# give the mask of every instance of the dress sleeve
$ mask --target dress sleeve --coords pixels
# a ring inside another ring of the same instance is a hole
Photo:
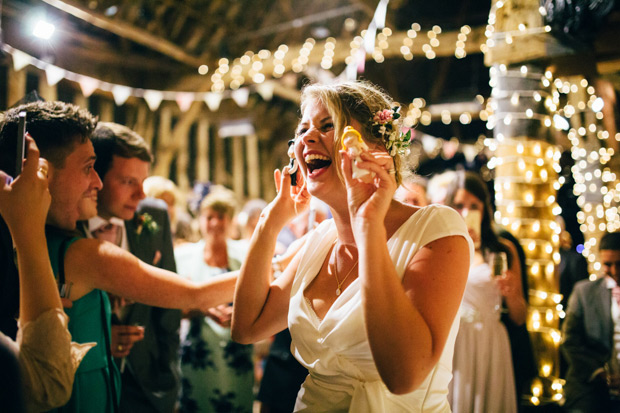
[[[71,395],[75,373],[84,356],[97,343],[90,343],[80,344],[71,342],[71,336],[67,328],[68,318],[61,309],[52,309],[42,314],[35,320],[19,326],[17,341],[19,348],[18,358],[23,380],[25,398],[28,404],[28,411],[44,411],[66,404]]]
[[[449,207],[441,205],[431,205],[430,214],[420,240],[419,245],[420,248],[438,239],[450,236],[461,236],[467,240],[470,251],[470,260],[473,256],[474,250],[473,243],[469,235],[467,227],[462,217],[453,209]]]

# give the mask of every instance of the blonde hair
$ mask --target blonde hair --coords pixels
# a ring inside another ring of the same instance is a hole
[[[219,186],[211,187],[210,193],[200,202],[200,213],[202,214],[205,210],[210,209],[219,213],[227,216],[232,219],[234,217],[237,206],[237,203],[233,192],[226,188]]]
[[[392,109],[395,105],[392,99],[381,88],[367,81],[354,81],[326,85],[320,84],[312,84],[303,88],[301,99],[301,112],[303,113],[309,104],[317,102],[325,106],[334,123],[334,143],[332,153],[333,162],[340,163],[340,138],[346,126],[350,125],[353,118],[362,125],[361,135],[367,143],[378,146],[386,150],[383,139],[374,135],[372,129],[374,115],[379,111],[386,109]],[[393,157],[397,184],[401,183],[401,170],[402,160],[400,155],[396,153]],[[340,179],[343,180],[340,168],[336,168]]]
[[[174,204],[181,204],[183,201],[181,194],[174,182],[161,176],[151,176],[146,178],[143,184],[143,188],[144,192],[147,197],[161,199],[166,194],[170,194],[174,199]]]

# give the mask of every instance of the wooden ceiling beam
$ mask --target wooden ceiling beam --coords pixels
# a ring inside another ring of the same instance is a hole
[[[135,42],[165,55],[173,59],[193,67],[198,67],[203,63],[202,60],[194,56],[190,55],[176,45],[162,38],[123,22],[112,20],[93,12],[74,2],[57,0],[42,0],[46,3],[73,16],[89,23],[97,27],[115,34],[121,37]]]

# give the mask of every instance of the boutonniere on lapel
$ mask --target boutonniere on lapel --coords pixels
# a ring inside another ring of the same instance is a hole
[[[135,232],[139,237],[144,230],[148,233],[153,234],[159,231],[159,226],[157,223],[149,213],[145,213],[137,215],[136,220],[137,224]]]

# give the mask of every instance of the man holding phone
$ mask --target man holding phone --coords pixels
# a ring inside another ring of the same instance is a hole
[[[141,260],[171,271],[176,271],[174,257],[170,223],[165,202],[153,199],[145,199],[142,183],[148,177],[152,156],[150,150],[142,137],[125,126],[113,123],[100,122],[93,134],[92,140],[97,158],[95,168],[103,181],[103,189],[99,192],[97,205],[98,215],[88,221],[87,235],[113,242],[129,251]],[[173,412],[179,387],[179,364],[178,355],[181,312],[176,310],[157,308],[141,304],[125,304],[123,298],[117,297],[111,301],[116,304],[116,320],[113,319],[111,352],[118,362],[122,376],[120,411],[161,412]]]
[[[49,163],[49,189],[52,199],[46,223],[57,228],[69,231],[75,230],[77,220],[81,213],[79,205],[82,200],[95,198],[102,184],[94,168],[95,156],[90,137],[96,123],[95,119],[90,113],[75,106],[59,102],[33,102],[5,112],[0,125],[0,169],[15,177],[17,172],[16,163],[19,142],[16,136],[23,137],[23,133],[19,127],[21,112],[27,112],[28,116],[27,130],[34,137],[41,154]],[[0,330],[10,337],[15,338],[17,327],[16,322],[19,305],[19,294],[18,273],[14,262],[12,240],[4,223],[0,218],[0,306]]]

